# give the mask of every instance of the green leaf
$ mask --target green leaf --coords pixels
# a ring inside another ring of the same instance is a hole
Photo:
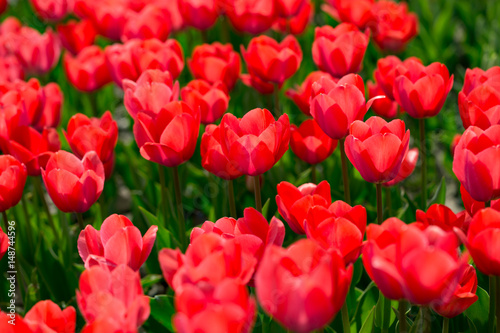
[[[360,333],[371,333],[373,330],[376,305],[370,311],[368,316],[364,322],[359,332]]]
[[[433,204],[443,204],[444,206],[446,199],[446,184],[445,177],[443,176],[440,183],[437,187],[436,190],[433,195],[429,200],[428,203],[428,207]]]
[[[262,215],[267,219],[269,207],[270,205],[270,199],[269,197],[263,206],[262,209]]]
[[[147,288],[159,282],[163,279],[162,275],[154,274],[150,274],[141,279],[141,284],[143,288]]]
[[[383,296],[381,292],[379,294],[379,298],[376,305],[375,316],[375,325],[380,328],[384,329],[388,329],[392,324],[396,318],[394,311],[392,310],[393,304],[397,307],[398,301],[392,301]],[[386,307],[389,309],[386,311]]]
[[[150,299],[151,316],[160,323],[166,328],[171,331],[173,331],[172,321],[172,317],[175,313],[175,310],[172,297],[165,295],[159,295]]]
[[[156,216],[141,206],[139,206],[139,209],[150,226],[152,225],[156,225],[158,226],[160,225],[157,216]]]
[[[165,228],[161,226],[158,227],[158,228],[156,241],[158,249],[169,248],[171,248],[171,235],[170,231]]]
[[[490,298],[488,294],[485,290],[478,286],[476,293],[479,299],[467,309],[464,313],[467,318],[474,324],[478,332],[486,332],[488,323],[489,303]]]

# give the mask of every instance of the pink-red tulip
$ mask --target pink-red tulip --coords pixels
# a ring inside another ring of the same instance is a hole
[[[231,23],[236,30],[253,34],[261,34],[270,28],[276,19],[276,8],[275,1],[263,0],[225,0],[220,2],[223,10]]]
[[[194,80],[181,90],[181,99],[194,110],[200,109],[201,124],[209,124],[214,122],[221,117],[227,110],[229,103],[229,96],[225,85],[221,82],[213,84],[214,85],[202,80]]]
[[[387,182],[382,184],[382,185],[387,187],[396,185],[404,180],[410,176],[413,172],[416,166],[417,160],[418,162],[419,152],[418,148],[413,148],[408,150],[402,162],[401,167],[398,173],[395,178]]]
[[[266,82],[261,80],[259,77],[250,73],[251,74],[241,74],[240,78],[243,83],[244,84],[249,87],[253,88],[261,94],[265,95],[274,93],[276,89],[281,90],[281,85],[276,86],[275,84]]]
[[[297,15],[302,7],[307,1],[308,0],[276,0],[276,10],[278,15],[285,18]]]
[[[296,86],[295,89],[290,89],[286,91],[286,96],[292,100],[305,115],[310,116],[310,100],[312,96],[312,85],[323,77],[333,80],[329,73],[318,71],[314,71],[309,74],[300,86]]]
[[[58,21],[64,18],[72,9],[73,1],[71,0],[30,0],[35,10],[36,14],[44,20],[54,21]]]
[[[297,332],[309,332],[323,327],[332,320],[345,302],[352,276],[352,266],[346,267],[340,254],[336,250],[326,251],[313,241],[304,239],[293,244],[286,249],[275,246],[270,246],[265,253],[255,277],[257,299],[264,310],[288,329]]]
[[[484,208],[485,208],[485,202],[477,201],[473,199],[464,187],[465,186],[461,185],[460,188],[461,197],[465,208],[469,216],[473,216],[480,210]],[[490,203],[490,207],[492,208],[500,211],[500,199],[496,199],[498,200],[492,200]]]
[[[480,86],[485,85],[491,86],[496,88],[500,88],[500,66],[494,66],[485,71],[479,68],[466,69],[463,88],[460,92],[467,96],[476,88]]]
[[[150,161],[169,167],[177,166],[185,162],[191,158],[195,150],[199,132],[200,120],[200,114],[199,110],[193,110],[185,102],[170,102],[163,107],[158,113],[152,114],[144,112],[140,112],[137,116],[133,129],[135,138],[140,150],[141,156]]]
[[[476,266],[479,271],[486,275],[500,276],[500,260],[497,254],[500,246],[498,239],[500,235],[500,212],[492,208],[486,208],[477,212],[471,220],[467,236],[467,248],[470,252]]]
[[[155,4],[148,4],[138,13],[132,12],[128,17],[121,36],[121,40],[124,42],[131,39],[137,38],[143,40],[155,38],[161,41],[166,41],[170,33],[170,27],[169,18],[170,14],[167,9]]]
[[[429,207],[427,211],[425,212],[421,210],[417,209],[416,214],[416,221],[422,223],[424,227],[427,227],[433,225],[437,226],[446,231],[452,231],[456,228],[461,229],[465,232],[467,231],[464,224],[465,222],[465,214],[456,214],[448,207],[444,205],[440,204],[434,204]]]
[[[10,155],[0,155],[0,212],[3,212],[18,204],[22,197],[24,188],[27,178],[27,170],[25,165]],[[4,243],[1,240],[0,243]]]
[[[18,58],[27,72],[35,74],[44,74],[51,70],[58,62],[61,50],[60,43],[55,33],[49,28],[45,33],[41,34],[38,31],[28,27],[21,27],[19,34],[18,45],[15,52]]]
[[[372,8],[374,4],[375,0],[358,0],[355,2],[348,0],[328,0],[322,7],[323,11],[324,11],[338,21],[352,23],[360,29],[366,29],[373,21],[373,17]]]
[[[394,179],[399,173],[403,160],[407,153],[409,144],[410,131],[405,129],[405,125],[403,121],[399,120],[394,120],[388,123],[380,117],[372,117],[365,122],[356,121],[351,125],[350,134],[346,139],[345,144],[346,155],[365,180],[374,183],[384,183]]]
[[[179,9],[185,24],[196,28],[202,30],[206,30],[214,25],[219,15],[218,4],[219,0],[207,0],[203,1],[191,0],[179,0]]]
[[[23,80],[25,75],[24,76],[24,71],[22,66],[18,58],[13,55],[7,55],[0,58],[0,81],[2,82],[6,81],[7,82],[13,82],[17,80]]]
[[[467,96],[462,92],[459,93],[459,110],[463,125],[466,128],[473,126],[479,127],[484,130],[493,125],[500,124],[500,87],[495,87],[494,85],[484,84],[474,88]]]
[[[125,2],[112,1],[108,2],[87,1],[83,0],[75,0],[75,12],[79,17],[89,19],[100,34],[114,41],[119,41],[128,17],[133,11],[133,10],[127,7]]]
[[[453,158],[454,156],[456,147],[458,144],[462,136],[462,134],[455,134],[450,145],[450,151]]]
[[[287,17],[280,17],[274,22],[273,29],[281,32],[285,34],[289,33],[294,35],[298,35],[303,33],[307,27],[310,22],[312,17],[314,14],[314,10],[313,5],[310,0],[305,0],[302,4],[298,11],[295,15]]]
[[[63,94],[58,84],[51,82],[41,89],[44,96],[43,108],[41,114],[36,122],[31,124],[39,131],[42,132],[45,127],[50,127],[55,128],[59,125],[61,118],[61,111],[64,98]]]
[[[112,81],[106,62],[104,51],[97,46],[88,46],[80,51],[76,57],[72,57],[69,53],[66,53],[63,59],[63,63],[66,74],[71,84],[81,91],[88,92],[94,92]]]
[[[314,119],[308,119],[299,126],[291,125],[291,129],[290,146],[293,152],[302,160],[310,164],[316,164],[320,163],[330,156],[337,146],[337,140],[333,140],[329,136],[325,134]]]
[[[395,101],[390,99],[389,97],[385,96],[386,97],[375,100],[371,107],[371,108],[376,115],[382,117],[389,119],[394,118],[398,115],[398,109],[399,109],[398,105]],[[376,83],[371,82],[373,81],[367,81],[368,94],[368,98],[370,99],[375,97],[384,95],[384,92],[381,87]]]
[[[393,92],[394,88],[395,81],[397,76],[399,76],[399,72],[396,71],[399,66],[408,67],[414,61],[421,63],[421,60],[415,57],[411,57],[403,61],[401,61],[398,57],[390,55],[377,61],[377,67],[374,72],[374,77],[376,82],[382,90],[384,95],[391,99],[391,100],[395,100]]]
[[[271,169],[274,165],[284,154],[289,149],[290,127],[288,116],[284,114],[276,122],[270,111],[263,109],[254,109],[246,113],[243,118],[237,118],[231,114],[225,114],[220,125],[222,150],[234,166],[245,175],[254,176],[262,174]]]
[[[81,160],[71,153],[61,150],[52,155],[42,170],[42,176],[47,191],[57,208],[64,212],[71,212],[82,213],[87,211],[97,200],[101,194],[104,186],[105,174],[103,165],[97,154],[93,151],[86,153]]]
[[[2,14],[6,9],[8,4],[7,0],[0,0],[0,14]]]
[[[97,36],[97,32],[94,27],[90,20],[83,20],[79,21],[71,20],[64,24],[57,25],[57,29],[58,35],[63,47],[74,55],[76,55],[82,50],[88,46],[93,45],[96,37]]]

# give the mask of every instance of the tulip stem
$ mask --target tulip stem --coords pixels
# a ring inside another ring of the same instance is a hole
[[[234,180],[231,179],[227,181],[228,183],[228,197],[230,212],[231,217],[236,218],[237,218],[237,214],[236,209],[234,191]]]
[[[32,247],[34,244],[32,230],[32,226],[29,215],[28,213],[26,200],[24,194],[23,194],[21,198],[21,203],[23,211],[24,217],[25,217],[25,221],[27,228],[26,227],[27,231],[28,239]]]
[[[406,333],[407,331],[406,312],[406,301],[404,300],[400,300],[399,303],[399,309],[398,307],[399,313],[399,332],[402,333]]]
[[[82,213],[76,213],[78,223],[80,230],[83,230],[85,227],[85,225]]]
[[[422,158],[421,175],[421,181],[422,201],[422,209],[425,211],[427,208],[427,155],[426,151],[425,130],[425,119],[419,119],[420,141],[420,150]]]
[[[57,244],[60,244],[60,239],[59,234],[55,225],[51,214],[44,194],[40,178],[38,177],[33,177],[34,181],[34,185],[36,190],[38,193],[45,211],[46,212],[49,224],[53,231],[55,239]]]
[[[349,176],[348,172],[347,159],[345,151],[345,145],[344,147],[345,138],[344,138],[340,140],[340,150],[342,169],[344,192],[345,202],[351,205],[350,191],[349,184]]]
[[[98,117],[99,115],[98,105],[97,100],[97,91],[93,92],[91,92],[88,94],[92,111],[93,118],[94,117]]]
[[[312,165],[311,168],[311,178],[313,183],[316,184],[317,184],[316,169],[316,165]]]
[[[344,303],[341,309],[342,320],[343,330],[344,333],[349,333],[350,331],[350,323],[348,311],[347,302],[344,302]]]
[[[174,186],[176,201],[177,208],[178,212],[178,221],[179,241],[181,245],[183,250],[186,248],[186,236],[185,219],[182,201],[182,194],[180,184],[180,179],[178,170],[178,166],[176,166],[171,169],[173,170]]]
[[[273,93],[274,97],[274,104],[275,114],[278,118],[282,114],[280,109],[279,94],[280,93],[279,84],[275,84],[274,87]]]
[[[489,278],[489,291],[490,301],[489,306],[488,327],[488,331],[490,332],[494,332],[495,324],[495,318],[496,310],[495,312],[496,302],[496,292],[497,294],[496,281],[495,276],[490,275]]]
[[[258,174],[257,176],[253,176],[254,181],[254,185],[255,201],[257,211],[258,211],[262,213],[262,207],[261,194],[260,181],[260,177]]]
[[[388,211],[388,216],[391,217],[393,216],[392,207],[391,190],[391,188],[390,187],[386,187],[385,191],[386,201],[386,208]]]
[[[448,333],[449,331],[449,318],[444,317],[443,320],[443,328],[442,333]]]
[[[202,29],[200,30],[203,44],[207,44],[208,42],[208,35],[206,30],[204,29]]]
[[[158,170],[161,189],[161,202],[163,217],[163,226],[166,227],[167,225],[167,216],[166,218],[167,212],[167,189],[165,183],[164,167],[160,164],[158,164]]]
[[[379,225],[381,225],[383,221],[383,215],[382,196],[382,185],[381,183],[377,183],[376,186],[376,190],[377,210],[377,221]]]
[[[4,212],[3,210],[2,215],[5,227],[5,229],[4,233],[6,233],[7,235],[9,226],[7,215],[5,210]]]

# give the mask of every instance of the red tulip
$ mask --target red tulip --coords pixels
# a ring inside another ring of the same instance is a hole
[[[377,46],[383,50],[387,50],[397,52],[403,50],[408,42],[416,36],[418,32],[418,17],[413,13],[409,13],[407,4],[403,2],[399,3],[392,1],[385,0],[375,1],[372,7],[372,13],[374,22],[371,26],[373,34],[373,39]]]
[[[86,211],[97,201],[103,190],[105,177],[104,168],[97,154],[93,151],[86,153],[81,160],[73,154],[62,150],[53,154],[48,161],[46,165],[42,170],[42,176],[47,191],[55,205],[63,212],[71,212],[82,213]]]
[[[276,0],[276,10],[278,15],[285,18],[297,15],[302,7],[307,1],[308,0]]]
[[[151,114],[144,112],[140,112],[137,116],[134,126],[134,135],[137,143],[140,149],[141,156],[150,161],[170,167],[178,166],[190,159],[195,150],[199,132],[200,120],[200,115],[199,110],[195,111],[183,102],[171,102],[166,105],[156,114]]]
[[[437,226],[446,231],[452,231],[456,228],[461,229],[465,232],[467,231],[464,224],[465,220],[465,214],[455,214],[451,209],[444,205],[440,204],[433,204],[428,208],[427,212],[417,209],[416,214],[416,221],[422,223],[424,227],[427,227],[433,225]]]
[[[203,1],[191,0],[179,0],[179,9],[182,16],[185,24],[189,25],[201,30],[206,30],[214,25],[219,15],[218,6],[218,0],[207,0]]]
[[[45,33],[41,34],[38,31],[28,27],[21,27],[19,34],[18,47],[16,47],[16,54],[26,71],[35,74],[44,74],[51,70],[58,62],[61,50],[60,43],[55,34],[51,29],[47,29]]]
[[[289,33],[294,35],[298,35],[303,33],[307,27],[311,20],[311,18],[314,14],[314,9],[312,4],[309,0],[305,0],[302,4],[299,10],[295,15],[288,17],[281,17],[276,20],[272,28],[285,34]]]
[[[465,186],[461,185],[460,188],[461,197],[465,208],[469,216],[473,216],[480,210],[484,208],[485,208],[485,202],[477,201],[473,199],[464,187]],[[490,207],[492,208],[500,211],[500,199],[496,199],[498,200],[492,200],[490,203]]]
[[[290,136],[290,128],[288,116],[284,114],[276,121],[269,110],[256,108],[250,111],[242,118],[237,118],[231,114],[225,114],[220,125],[222,150],[234,166],[245,175],[254,176],[262,174],[272,168],[277,161],[281,158],[288,149]]]
[[[498,249],[499,245],[498,238],[500,234],[500,212],[492,208],[486,208],[477,212],[471,220],[467,236],[467,248],[470,252],[476,266],[479,271],[486,275],[500,276],[500,260],[498,257]]]
[[[250,73],[251,74],[241,74],[240,78],[243,83],[247,86],[253,88],[261,94],[270,94],[274,93],[275,89],[281,90],[282,85],[278,85],[278,87],[272,83],[265,82],[263,81],[258,77],[257,76]]]
[[[500,125],[494,125],[484,131],[477,127],[472,126],[467,129],[462,136],[456,148],[453,163],[453,171],[461,183],[474,200],[485,202],[500,198],[500,170],[495,167],[500,161],[500,138],[497,133],[500,129]]]
[[[68,123],[67,132],[62,130],[72,150],[78,158],[83,158],[86,153],[92,151],[96,152],[100,160],[104,163],[108,162],[113,156],[114,149],[117,143],[118,137],[118,127],[116,121],[114,121],[110,112],[106,111],[101,118],[89,118],[85,115],[81,114],[77,114],[70,118]]]
[[[476,294],[478,284],[476,272],[472,265],[468,265],[467,269],[464,272],[451,298],[447,303],[433,307],[433,310],[437,312],[441,316],[448,318],[452,318],[462,313],[474,303],[478,300],[478,296]]]
[[[199,109],[201,113],[201,123],[206,124],[212,123],[221,117],[228,108],[229,100],[229,96],[225,86],[221,81],[212,85],[202,80],[194,80],[181,90],[181,99],[194,110]]]
[[[9,239],[7,234],[8,232],[8,230],[6,230],[7,233],[4,232],[0,226],[0,261],[4,255],[7,251],[10,243],[9,244]],[[1,328],[2,321],[1,319],[0,322],[0,326]]]
[[[392,100],[396,100],[393,93],[396,77],[400,75],[397,70],[398,66],[409,67],[413,61],[421,63],[421,60],[415,57],[411,57],[403,61],[401,61],[398,57],[390,55],[377,61],[377,67],[374,73],[374,77],[377,83],[384,93],[382,93]]]
[[[33,125],[39,122],[43,113],[45,100],[48,98],[52,98],[54,96],[46,96],[43,88],[37,79],[33,78],[26,82],[18,80],[12,83],[6,82],[0,83],[0,89],[1,103],[4,108],[14,104],[24,119],[22,125]]]
[[[171,1],[166,1],[168,2],[162,1],[157,1],[156,5],[158,5],[167,10],[169,13],[168,17],[172,31],[178,31],[182,30],[185,26],[185,23],[179,9],[179,0],[173,0]]]
[[[2,14],[6,9],[8,4],[7,0],[0,0],[0,14]]]
[[[232,44],[221,44],[216,42],[212,44],[205,44],[195,47],[192,54],[192,58],[188,60],[188,65],[191,72],[196,79],[201,79],[213,84],[219,81],[223,82],[228,90],[232,90],[239,77],[241,65],[239,54],[233,50]]]
[[[75,3],[75,11],[79,17],[89,19],[100,34],[114,41],[119,41],[128,17],[133,11],[125,5],[125,2],[113,2],[105,3],[94,1],[77,0]]]
[[[320,163],[330,156],[337,146],[337,140],[334,140],[324,133],[314,119],[308,119],[299,126],[291,125],[291,129],[290,146],[293,152],[302,160],[309,164],[316,164]]]
[[[224,1],[221,1],[221,6],[234,28],[239,31],[254,34],[261,34],[270,28],[274,22],[276,17],[275,1],[263,0],[228,0]]]
[[[56,130],[52,128],[45,128],[41,134],[33,128],[28,126],[21,126],[15,129],[15,130],[6,143],[6,153],[10,154],[21,162],[26,165],[28,175],[33,176],[39,176],[41,173],[41,169],[44,168],[52,154],[60,149],[60,143],[58,134]]]
[[[180,292],[184,288],[186,284],[209,284],[215,286],[227,278],[231,278],[235,281],[244,285],[249,282],[254,272],[257,261],[255,257],[255,253],[257,249],[253,248],[252,244],[260,244],[258,237],[251,235],[248,237],[241,237],[230,239],[225,239],[214,233],[209,232],[196,237],[187,249],[185,254],[182,254],[179,249],[175,250],[166,248],[159,251],[159,261],[164,276],[170,287],[176,292]]]
[[[0,212],[3,212],[17,205],[22,198],[23,192],[27,177],[27,170],[25,165],[10,155],[0,155]]]
[[[123,80],[123,88],[125,93],[124,100],[125,107],[134,120],[139,112],[144,112],[152,114],[157,114],[169,103],[178,100],[179,86],[177,80],[174,84],[171,74],[167,71],[155,70],[146,70],[141,75],[136,82],[127,79]]]
[[[96,91],[108,83],[112,82],[112,80],[106,63],[104,51],[97,46],[89,46],[80,51],[80,52],[76,57],[72,57],[69,53],[66,53],[63,59],[64,68],[69,81],[73,85],[80,91],[89,92]]]
[[[81,231],[78,240],[78,251],[85,264],[86,269],[96,265],[105,264],[112,270],[121,264],[127,265],[137,272],[150,254],[156,238],[157,226],[151,226],[144,236],[141,239],[141,234],[138,228],[134,226],[128,218],[122,215],[113,214],[103,221],[100,231],[96,230],[93,226],[89,225]]]
[[[328,14],[338,21],[352,23],[360,29],[366,29],[373,21],[373,17],[372,8],[374,4],[374,0],[358,0],[355,2],[348,0],[330,0],[321,7]]]
[[[496,87],[492,85],[485,84],[474,88],[467,96],[462,92],[459,93],[459,110],[464,128],[468,128],[470,126],[475,126],[485,130],[491,126],[500,124],[500,87]]]
[[[311,100],[321,94],[327,94],[331,91],[338,86],[353,85],[358,88],[359,91],[364,94],[365,90],[363,79],[359,75],[355,74],[348,74],[340,79],[324,76],[320,77],[316,82],[312,83],[311,88]]]
[[[300,66],[302,59],[302,52],[299,44],[295,37],[289,35],[280,43],[267,36],[263,35],[252,39],[248,46],[247,50],[241,48],[242,55],[247,65],[249,73],[258,77],[263,81],[277,84],[281,84],[295,73]]]
[[[121,39],[124,43],[128,40],[136,38],[144,40],[154,38],[163,41],[167,40],[170,33],[170,27],[169,18],[170,14],[168,10],[159,5],[153,4],[148,4],[139,13],[131,13],[128,17],[127,22],[124,26]]]
[[[476,88],[483,85],[487,85],[496,88],[500,88],[500,66],[494,66],[489,69],[485,71],[479,68],[470,69],[466,69],[464,83],[462,90],[459,94],[459,99],[461,94],[467,96]]]
[[[352,276],[352,265],[346,269],[341,256],[335,250],[327,252],[316,243],[310,240],[303,239],[296,242],[286,249],[276,246],[272,246],[267,249],[255,277],[257,298],[264,311],[278,321],[288,329],[297,332],[309,332],[321,328],[330,322],[341,308],[348,292]]]
[[[398,173],[395,178],[387,182],[382,184],[382,185],[387,187],[396,185],[404,180],[410,176],[413,172],[416,166],[417,160],[418,162],[419,152],[418,148],[413,148],[408,150],[402,162],[401,167]]]
[[[345,145],[346,155],[365,180],[374,183],[384,183],[394,179],[398,174],[405,156],[408,150],[410,134],[409,130],[405,131],[405,123],[400,120],[394,120],[388,123],[380,117],[372,117],[365,122],[359,121],[353,122],[350,129],[350,135],[346,138]]]
[[[205,131],[202,136],[200,149],[202,162],[201,160],[203,168],[220,178],[228,180],[235,179],[243,175],[242,173],[235,168],[224,152],[221,145],[221,131],[219,126],[211,124],[206,126]]]
[[[432,117],[439,113],[453,84],[453,75],[450,76],[448,70],[445,65],[436,62],[426,67],[416,60],[410,60],[405,64],[401,65],[396,68],[396,73],[399,74],[394,82],[393,91],[395,99],[402,108],[411,116],[418,119]]]
[[[398,103],[385,96],[382,98],[374,101],[371,108],[376,115],[381,117],[388,118],[393,118],[397,117],[398,113]],[[368,92],[368,96],[370,99],[379,96],[384,95],[384,92],[381,87],[377,84],[372,82],[373,81],[368,81],[367,84]]]
[[[30,1],[34,8],[37,15],[44,20],[54,21],[58,21],[64,18],[72,9],[73,2],[70,0],[30,0]]]
[[[93,45],[96,37],[97,36],[97,32],[94,27],[90,20],[83,20],[79,21],[71,20],[66,23],[57,25],[57,29],[58,35],[63,47],[65,48],[74,55],[76,55],[82,50],[88,46]]]
[[[80,277],[79,284],[79,290],[76,291],[76,297],[79,308],[87,324],[85,332],[99,332],[98,328],[106,331],[106,327],[119,327],[118,331],[129,332],[137,332],[137,328],[145,322],[150,315],[149,297],[144,295],[142,288],[139,274],[127,266],[122,264],[117,267],[113,271],[109,271],[106,266],[93,266],[83,272]],[[94,324],[95,330],[87,329]],[[107,325],[97,325],[102,322],[107,322]],[[111,330],[110,332],[118,332]]]
[[[8,55],[0,58],[0,82],[13,82],[17,80],[24,80],[24,71],[20,62],[16,56],[12,55]]]
[[[446,304],[450,299],[467,265],[467,255],[460,256],[458,249],[459,243],[457,236],[452,232],[447,232],[436,226],[431,226],[423,230],[417,225],[407,225],[394,217],[385,221],[382,225],[370,224],[367,229],[367,241],[363,249],[363,261],[365,269],[377,286],[386,297],[393,300],[406,299],[415,305],[439,305]]]
[[[333,80],[329,73],[318,71],[314,71],[309,74],[300,86],[296,86],[295,89],[290,89],[286,91],[286,96],[292,100],[299,108],[305,115],[310,116],[310,100],[312,96],[312,85],[323,77]]]
[[[340,23],[337,27],[333,28],[329,26],[317,27],[315,30],[315,38],[312,49],[313,59],[320,70],[330,73],[333,77],[341,77],[351,73],[356,73],[361,69],[361,65],[369,40],[368,32],[364,33],[360,31],[353,25],[349,23]]]
[[[39,118],[36,122],[31,124],[40,132],[46,127],[50,127],[55,128],[60,124],[61,116],[61,111],[64,97],[62,92],[58,84],[51,82],[41,89],[44,96],[44,100],[43,107],[41,114]]]

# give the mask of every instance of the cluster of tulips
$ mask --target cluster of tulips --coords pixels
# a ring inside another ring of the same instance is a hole
[[[54,221],[53,205],[61,212],[75,214],[78,225],[71,228],[82,268],[75,297],[82,323],[73,306],[42,299],[23,315],[0,312],[0,332],[73,333],[82,326],[82,332],[138,332],[153,312],[141,280],[142,269],[163,229],[171,238],[173,247],[160,249],[157,260],[174,301],[175,313],[165,326],[180,332],[251,332],[257,323],[272,332],[259,309],[287,330],[297,332],[324,331],[340,312],[343,332],[382,330],[430,332],[436,313],[446,333],[451,319],[461,314],[478,300],[478,271],[490,278],[488,330],[500,332],[500,157],[500,67],[467,70],[457,106],[466,132],[453,139],[453,171],[460,182],[464,211],[456,213],[443,204],[429,205],[428,198],[426,120],[439,114],[455,81],[443,63],[426,64],[414,57],[403,60],[392,54],[378,60],[372,81],[365,82],[359,74],[370,41],[386,53],[401,51],[418,32],[418,19],[404,4],[386,0],[328,0],[320,8],[340,24],[315,28],[311,57],[318,70],[310,73],[301,84],[284,92],[303,114],[304,122],[295,125],[280,105],[282,87],[299,69],[305,55],[297,38],[311,23],[314,11],[312,0],[103,0],[29,0],[38,18],[57,27],[41,33],[10,16],[0,24],[0,163],[0,209],[5,225],[0,231],[0,260],[9,249],[9,210],[22,201],[24,216],[29,222],[25,186],[30,175],[56,243],[63,242],[70,231],[60,229]],[[62,132],[70,150],[63,150],[59,131],[64,100],[60,85],[49,80],[51,70],[58,64],[61,52],[66,81],[93,100],[96,92],[112,82],[121,93],[140,156],[158,165],[162,216],[144,233],[125,215],[104,216],[96,228],[82,217],[98,202],[107,181],[113,177],[119,133],[118,119],[113,109],[102,113],[93,101],[93,116],[80,113],[72,115]],[[230,216],[188,230],[179,167],[200,151],[202,169],[227,182]],[[277,212],[286,223],[274,216],[268,221],[260,189],[268,171],[280,164],[289,149],[310,168],[311,182],[298,185],[283,181],[275,184]],[[399,187],[414,171],[421,157],[421,209],[414,209],[414,221],[401,221],[391,209],[383,209],[383,188]],[[357,322],[358,310],[348,308],[348,295],[355,295],[362,268],[380,291],[378,303],[362,315],[361,327]],[[246,105],[246,114],[241,119],[228,111],[239,81],[263,95],[274,94],[274,103],[267,109]],[[363,202],[351,197],[350,174],[355,171],[367,182],[375,184],[378,220],[370,222]],[[331,181],[317,181],[316,167],[330,157],[339,148],[344,198],[332,198]],[[239,33],[260,34],[241,47],[241,55],[229,44],[207,42],[207,31],[218,22],[228,29],[227,21]],[[200,30],[205,43],[195,46],[190,57],[184,60],[183,44],[169,36],[190,27]],[[237,211],[233,181],[245,176],[255,197],[255,206]],[[172,169],[176,213],[168,220],[169,198],[164,167]],[[402,115],[419,120],[419,140],[412,140]],[[193,79],[182,87],[179,81],[186,62]],[[28,237],[15,242],[35,243],[31,227],[18,224]],[[280,42],[264,33],[270,29],[284,36]],[[0,1],[0,12],[6,9],[6,1]],[[365,119],[369,111],[376,115]]]

